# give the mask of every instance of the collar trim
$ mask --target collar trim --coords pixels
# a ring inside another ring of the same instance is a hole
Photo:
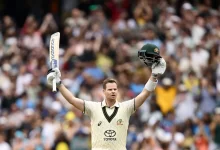
[[[101,102],[101,106],[102,108],[106,106],[107,108],[107,105],[105,99]],[[109,108],[117,107],[120,107],[119,102],[117,100],[114,105]]]
[[[105,117],[109,123],[112,121],[112,120],[116,115],[118,111],[119,107],[115,107],[114,110],[114,112],[109,116],[106,110],[106,107],[102,107],[102,110]]]

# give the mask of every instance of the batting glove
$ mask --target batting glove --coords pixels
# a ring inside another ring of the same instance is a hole
[[[56,81],[57,87],[61,84],[61,80],[60,77],[61,79],[61,74],[59,69],[57,68],[53,68],[55,69],[49,69],[47,75],[47,83],[52,86],[53,80],[55,77]]]
[[[154,77],[158,77],[160,75],[164,74],[164,73],[166,69],[166,61],[162,58],[159,59],[161,60],[157,63],[154,63],[152,66],[152,76]]]

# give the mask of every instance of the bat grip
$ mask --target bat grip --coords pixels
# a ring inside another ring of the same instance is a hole
[[[55,92],[56,92],[56,78],[53,79],[53,83],[52,86],[53,86],[52,89],[53,87],[52,91]]]

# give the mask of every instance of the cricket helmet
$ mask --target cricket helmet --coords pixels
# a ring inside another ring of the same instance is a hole
[[[138,51],[138,56],[140,60],[144,62],[147,66],[151,67],[154,63],[159,63],[161,57],[160,55],[160,51],[159,49],[156,45],[152,44],[148,44],[150,43],[146,44],[141,48],[142,49]]]

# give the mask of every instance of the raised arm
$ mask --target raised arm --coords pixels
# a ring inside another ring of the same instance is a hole
[[[84,111],[84,101],[81,99],[75,97],[62,83],[59,87],[58,85],[58,88],[60,92],[67,101],[71,104],[77,108],[82,111]]]
[[[155,78],[151,76],[147,83],[146,83],[145,87],[139,95],[137,95],[137,97],[135,99],[135,110],[139,108],[150,95],[155,88],[157,84],[157,79],[155,79]]]
[[[56,69],[50,70],[48,71],[47,80],[48,84],[51,85],[52,85],[52,81],[55,77],[56,79],[57,88],[58,88],[60,92],[67,101],[71,104],[77,108],[82,111],[84,111],[84,101],[81,99],[77,98],[62,84],[60,79],[61,75],[61,74],[58,68],[54,68]]]

